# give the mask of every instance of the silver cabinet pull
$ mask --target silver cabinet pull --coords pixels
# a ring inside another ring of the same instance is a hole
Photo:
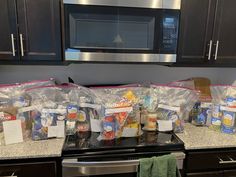
[[[232,164],[236,163],[236,160],[235,160],[232,158],[228,156],[229,160],[227,160],[225,161],[218,157],[219,160],[219,164]]]
[[[218,52],[219,45],[219,41],[218,39],[215,45],[216,45],[215,56],[215,58],[213,59],[217,60]]]
[[[20,35],[20,39],[21,53],[22,58],[24,55],[24,50],[23,41],[23,37],[21,33]]]
[[[209,61],[211,58],[212,45],[213,41],[211,39],[209,45],[208,43],[209,47],[208,58]]]
[[[14,38],[14,34],[11,34],[11,38],[12,48],[12,55],[15,56],[15,47]]]

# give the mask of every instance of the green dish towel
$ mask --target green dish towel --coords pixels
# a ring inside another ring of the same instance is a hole
[[[171,155],[165,155],[157,157],[148,158],[140,159],[139,177],[180,177],[180,175],[177,168],[176,160],[175,156],[170,154]]]

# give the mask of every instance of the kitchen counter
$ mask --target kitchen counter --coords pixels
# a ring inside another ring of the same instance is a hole
[[[59,157],[61,156],[62,148],[64,143],[64,139],[49,139],[51,140],[35,141],[28,141],[21,143],[13,144],[4,146],[0,146],[0,160],[13,159],[35,158],[50,157]]]
[[[207,127],[198,127],[188,123],[186,123],[184,133],[180,133],[176,134],[184,143],[185,145],[185,149],[188,150],[201,149],[220,148],[224,148],[235,147],[236,149],[236,135],[223,134],[223,133],[212,130]]]

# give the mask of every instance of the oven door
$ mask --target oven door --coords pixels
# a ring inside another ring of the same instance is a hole
[[[116,176],[129,177],[136,177],[137,175],[138,170],[139,166],[139,159],[134,157],[130,157],[126,158],[121,156],[119,160],[113,156],[114,157],[106,158],[98,158],[95,160],[79,160],[76,158],[67,158],[62,161],[63,173],[63,177],[70,177],[91,176],[95,176],[100,175],[110,177]],[[177,161],[178,169],[182,169],[183,165],[183,161],[186,155],[182,152],[174,152],[176,153],[172,153],[176,156]]]
[[[148,0],[149,3],[137,0],[137,2],[126,0],[114,0],[110,1],[111,4],[105,2],[110,2],[108,1],[99,0],[95,1],[90,0],[88,4],[82,4],[86,1],[78,0],[64,0],[65,30],[65,59],[68,61],[73,60],[77,61],[114,62],[176,62],[176,57],[177,41],[178,35],[179,17],[180,11],[177,9],[163,9],[162,0]],[[180,0],[169,0],[174,4],[180,4]],[[176,8],[175,6],[171,8]]]

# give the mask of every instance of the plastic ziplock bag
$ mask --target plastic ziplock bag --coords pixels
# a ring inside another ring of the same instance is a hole
[[[73,85],[77,87],[71,93],[69,97],[70,103],[67,107],[67,134],[73,134],[76,132],[87,132],[85,131],[100,132],[101,130],[101,124],[102,110],[101,101],[93,91],[87,88],[73,84]],[[74,131],[70,128],[74,126],[72,125],[76,125]]]
[[[102,122],[103,131],[101,134],[102,139],[108,140],[118,138],[123,136],[128,137],[138,136],[140,132],[139,133],[140,123],[140,115],[139,106],[141,103],[142,87],[136,87],[133,85],[129,85],[130,86],[107,87],[94,88],[93,90],[101,99],[103,103],[103,107],[105,108],[103,121]]]
[[[184,123],[184,119],[188,119],[188,117],[189,113],[198,99],[198,95],[196,91],[186,88],[171,86],[159,86],[153,85],[151,86],[153,89],[157,88],[157,95],[159,95],[159,99],[157,109],[156,107],[157,116],[158,114],[157,119],[164,120],[172,120],[173,124],[173,128],[174,132],[182,132],[184,128],[183,123]]]
[[[172,82],[167,84],[169,86],[175,86],[187,88],[191,89],[195,89],[195,87],[194,80],[190,79],[185,79],[187,80],[181,80]]]
[[[227,106],[236,108],[236,86],[228,86],[226,90],[225,97],[225,103]]]
[[[210,124],[209,128],[213,130],[220,131],[221,125],[222,120],[223,112],[220,107],[225,105],[225,101],[227,89],[230,86],[226,85],[211,85],[210,90],[211,88],[212,102],[212,114],[210,122]]]

